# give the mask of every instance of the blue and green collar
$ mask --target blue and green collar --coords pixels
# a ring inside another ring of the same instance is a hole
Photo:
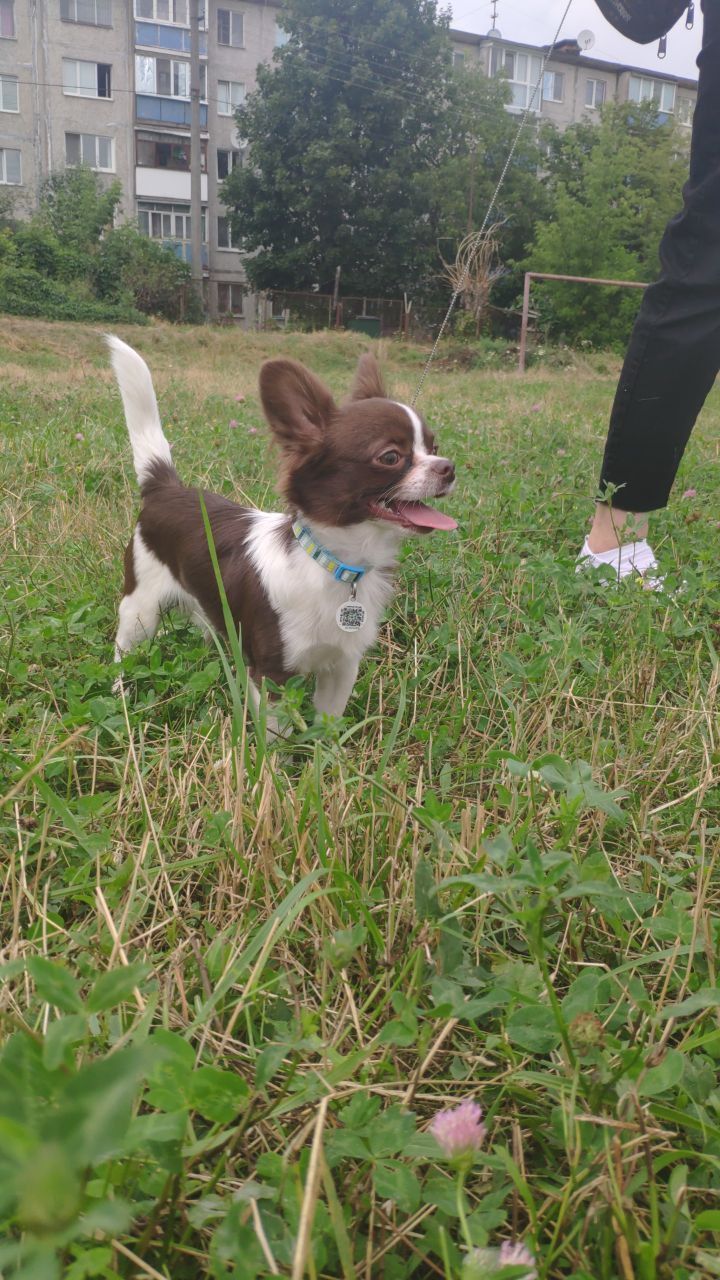
[[[365,568],[346,564],[319,543],[309,527],[303,521],[299,515],[292,524],[292,532],[297,542],[310,557],[338,581],[348,584],[355,584],[365,575]]]

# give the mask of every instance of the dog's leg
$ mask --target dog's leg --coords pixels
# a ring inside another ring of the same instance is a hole
[[[176,586],[170,572],[145,545],[137,528],[133,538],[127,549],[125,559],[125,592],[119,606],[119,621],[115,644],[115,660],[119,661],[145,639],[151,639],[157,630],[161,607],[166,603],[170,603],[177,594]]]
[[[326,715],[339,717],[343,714],[357,677],[359,664],[355,659],[347,659],[317,674],[314,698],[314,705],[318,716]]]

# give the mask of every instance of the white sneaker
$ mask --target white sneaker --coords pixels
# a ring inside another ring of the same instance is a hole
[[[632,575],[641,581],[642,586],[646,589],[658,591],[663,589],[664,578],[657,575],[658,565],[652,548],[645,539],[628,543],[605,552],[597,553],[591,552],[587,537],[577,560],[576,572],[581,572],[589,568],[609,567],[613,572],[617,581]]]

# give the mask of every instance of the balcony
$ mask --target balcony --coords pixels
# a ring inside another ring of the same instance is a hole
[[[190,31],[184,28],[174,27],[159,23],[138,21],[135,25],[135,42],[137,46],[158,48],[190,54]],[[201,56],[207,56],[207,33],[201,32],[199,38],[200,52]]]
[[[178,259],[185,261],[188,265],[192,266],[192,252],[191,243],[179,240],[170,239],[161,241],[163,249],[171,250]],[[209,266],[208,245],[201,245],[201,256],[202,266],[204,270],[208,270]]]
[[[136,116],[138,120],[167,124],[183,125],[189,127],[191,123],[191,105],[189,100],[148,94],[136,94]],[[203,129],[207,129],[208,113],[207,104],[200,103],[200,124]]]
[[[191,178],[189,172],[177,171],[152,167],[140,166],[135,168],[135,190],[138,198],[157,200],[190,201],[191,195]],[[206,203],[208,197],[207,174],[201,174],[201,200]]]

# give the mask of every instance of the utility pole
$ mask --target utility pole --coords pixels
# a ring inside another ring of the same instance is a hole
[[[190,85],[191,107],[191,147],[190,151],[191,219],[191,270],[193,287],[204,310],[203,289],[202,244],[201,222],[202,218],[201,181],[200,95],[201,91],[200,72],[200,0],[189,0],[191,44]]]

